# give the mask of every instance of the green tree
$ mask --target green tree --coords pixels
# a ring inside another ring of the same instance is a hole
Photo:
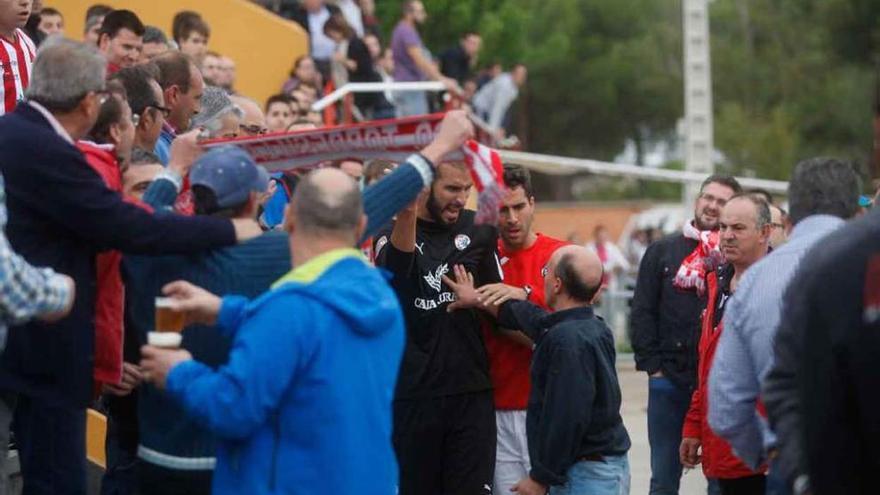
[[[529,150],[607,160],[618,154],[629,139],[642,151],[646,142],[674,136],[676,122],[683,114],[681,0],[424,0],[430,19],[421,31],[426,44],[435,54],[456,43],[461,32],[477,28],[485,38],[481,61],[497,60],[508,66],[521,61],[530,68],[530,80],[517,108],[525,114],[528,127],[519,131],[528,138]],[[725,158],[722,169],[784,180],[797,160],[816,155],[835,155],[867,161],[873,141],[871,128],[876,70],[880,62],[880,0],[713,0],[710,6],[716,145]],[[378,0],[378,10],[388,34],[399,17],[399,0]]]

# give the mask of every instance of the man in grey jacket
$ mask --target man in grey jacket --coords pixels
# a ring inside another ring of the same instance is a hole
[[[809,249],[828,234],[844,224],[844,219],[854,216],[858,209],[859,180],[850,164],[831,158],[814,158],[797,164],[789,186],[791,234],[788,241],[754,266],[745,274],[724,315],[724,333],[721,338],[714,360],[709,379],[709,423],[715,433],[730,443],[736,455],[754,470],[767,460],[770,453],[778,451],[780,455],[771,468],[767,486],[777,483],[782,491],[777,493],[787,493],[795,475],[798,449],[789,449],[785,438],[778,439],[759,410],[761,386],[773,363],[772,348],[769,344],[774,340],[783,309],[783,296],[802,259]],[[778,431],[779,435],[795,433]]]

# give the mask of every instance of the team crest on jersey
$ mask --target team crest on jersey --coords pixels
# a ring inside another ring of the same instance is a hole
[[[441,292],[442,276],[447,274],[449,271],[448,264],[444,263],[435,269],[434,273],[429,273],[423,277],[430,287],[431,287],[438,292]]]
[[[461,251],[465,250],[470,244],[471,240],[469,236],[463,234],[459,234],[454,240],[454,244],[457,249]]]
[[[388,240],[387,236],[383,236],[377,240],[376,244],[375,253],[377,257],[379,253],[380,253],[383,247],[387,244]]]

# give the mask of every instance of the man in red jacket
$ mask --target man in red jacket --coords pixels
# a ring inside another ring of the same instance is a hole
[[[702,332],[699,343],[698,386],[693,394],[691,404],[684,423],[680,455],[682,465],[691,469],[702,462],[704,474],[710,479],[718,479],[722,495],[764,495],[766,467],[753,471],[734,455],[729,444],[711,431],[708,422],[708,379],[715,351],[723,331],[722,318],[726,304],[746,270],[768,252],[771,221],[769,206],[762,198],[747,194],[737,194],[728,201],[720,216],[720,247],[726,263],[707,276],[708,300],[702,319]]]
[[[543,271],[556,249],[567,243],[535,232],[532,228],[535,208],[535,202],[529,172],[524,167],[507,165],[504,168],[504,181],[508,191],[500,207],[498,254],[504,276],[504,283],[486,285],[478,289],[487,303],[499,305],[509,299],[526,299],[549,311],[544,295]],[[497,441],[494,486],[495,493],[508,493],[516,483],[529,476],[530,464],[526,434],[526,411],[530,389],[530,370],[533,342],[518,329],[492,329],[485,332],[486,344],[490,362],[490,374],[493,385],[497,431]]]

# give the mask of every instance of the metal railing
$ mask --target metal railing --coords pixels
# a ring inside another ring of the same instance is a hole
[[[556,175],[567,175],[578,172],[590,172],[596,174],[689,184],[701,184],[706,178],[706,174],[702,173],[646,167],[628,164],[604,162],[594,160],[505,150],[498,150],[504,163],[516,163],[539,172]],[[743,177],[736,178],[744,188],[760,188],[777,193],[786,193],[788,182],[782,181]]]
[[[504,162],[516,163],[539,172],[556,175],[567,175],[584,171],[604,175],[689,184],[701,184],[707,174],[695,172],[645,167],[636,165],[606,162],[594,160],[524,152],[500,149],[500,154]],[[350,94],[389,91],[399,92],[406,91],[419,91],[440,92],[446,89],[443,83],[435,81],[401,82],[348,83],[312,104],[313,111],[322,111],[329,106],[338,102]],[[747,188],[760,188],[777,193],[786,193],[788,182],[782,181],[744,177],[737,177],[740,184]],[[471,117],[487,144],[497,147],[501,145],[496,139],[487,123],[472,113]]]
[[[318,112],[322,111],[329,106],[336,103],[349,94],[360,93],[371,93],[388,91],[401,92],[423,91],[436,92],[440,92],[446,90],[445,86],[442,82],[434,81],[425,81],[421,82],[386,82],[364,83],[348,83],[339,88],[312,104],[312,110]]]

